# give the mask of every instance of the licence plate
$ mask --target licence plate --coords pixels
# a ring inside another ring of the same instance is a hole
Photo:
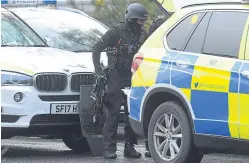
[[[53,114],[78,114],[78,105],[76,104],[51,104],[50,107],[50,113]]]

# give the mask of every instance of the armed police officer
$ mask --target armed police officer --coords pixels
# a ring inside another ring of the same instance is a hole
[[[97,74],[101,71],[100,56],[101,52],[107,48],[108,66],[111,70],[108,81],[107,85],[108,91],[107,96],[105,101],[105,105],[108,109],[108,112],[103,130],[103,137],[104,149],[103,156],[108,159],[113,159],[117,158],[116,152],[117,148],[117,142],[115,139],[117,134],[118,124],[118,117],[122,103],[124,97],[124,95],[121,89],[127,87],[131,87],[131,75],[132,77],[131,69],[132,61],[135,54],[143,42],[141,38],[142,38],[144,32],[142,28],[145,22],[148,18],[148,12],[146,8],[142,5],[138,3],[134,3],[128,6],[125,16],[125,23],[122,23],[106,32],[100,40],[101,41],[97,42],[93,48],[93,52],[92,56],[96,74]],[[135,150],[134,145],[137,144],[137,137],[130,125],[128,118],[128,113],[127,104],[125,101],[124,105],[125,109],[125,126],[124,124],[125,141],[124,156],[134,158],[140,158],[142,154]]]

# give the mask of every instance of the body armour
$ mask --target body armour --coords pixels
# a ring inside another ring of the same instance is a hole
[[[121,24],[114,28],[117,28],[119,32],[119,35],[120,39],[116,47],[108,47],[107,49],[108,63],[109,65],[113,65],[114,69],[116,69],[119,73],[121,75],[127,76],[131,75],[131,69],[132,61],[134,56],[138,51],[143,41],[141,41],[141,37],[143,34],[143,30],[140,31],[136,33],[131,31],[130,29],[126,27],[126,24]]]

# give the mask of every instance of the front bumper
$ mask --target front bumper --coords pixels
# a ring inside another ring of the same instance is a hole
[[[37,91],[34,87],[28,86],[1,86],[1,126],[2,132],[9,134],[13,136],[18,135],[31,135],[42,134],[47,135],[52,133],[55,134],[71,133],[79,130],[80,126],[80,121],[78,113],[70,114],[51,114],[50,108],[52,103],[61,104],[69,103],[72,104],[77,104],[80,98],[79,93],[76,95],[71,92],[67,90],[61,93],[41,93]],[[24,93],[23,100],[20,102],[16,102],[14,99],[14,94],[18,92]],[[124,113],[121,111],[119,118],[122,123],[124,119]]]
[[[67,91],[59,94],[57,93],[40,93],[36,91],[33,87],[27,86],[17,87],[19,86],[2,86],[1,91],[1,125],[2,129],[15,128],[30,128],[36,126],[66,126],[79,125],[79,117],[77,113],[71,114],[51,114],[50,107],[52,103],[62,104],[67,103],[77,104],[79,100],[79,95],[73,95]],[[18,92],[23,93],[23,100],[20,102],[16,102],[14,99],[14,94]]]

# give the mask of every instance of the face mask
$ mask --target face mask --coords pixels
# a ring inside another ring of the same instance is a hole
[[[137,23],[137,19],[133,19],[131,23],[131,25],[133,29],[133,30],[138,31],[140,31],[143,25],[141,25]]]

